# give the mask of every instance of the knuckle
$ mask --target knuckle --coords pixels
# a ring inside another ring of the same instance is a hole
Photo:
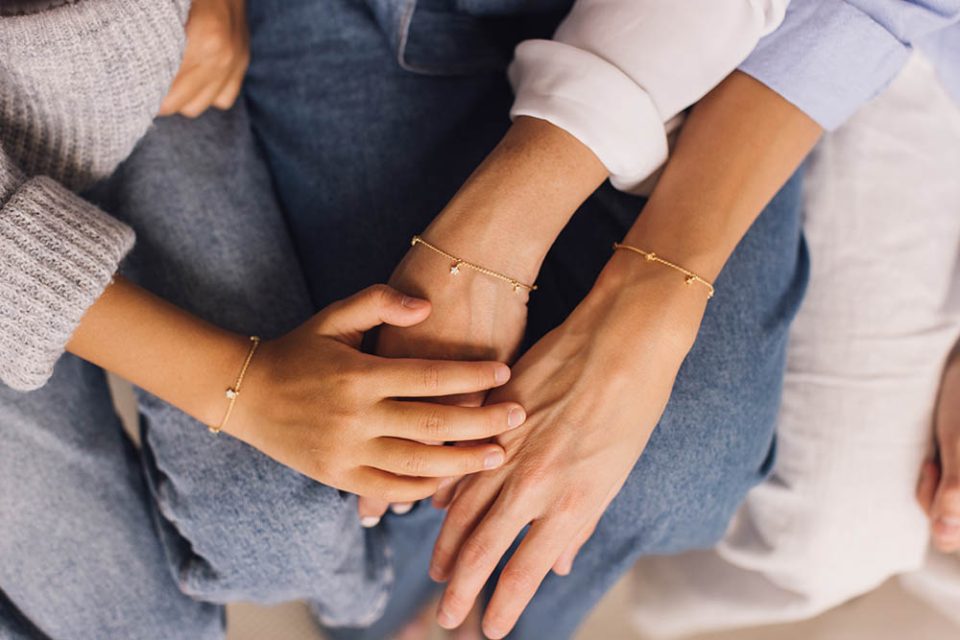
[[[426,467],[426,462],[424,454],[418,451],[405,454],[401,459],[400,466],[401,472],[405,475],[417,477],[422,475]]]
[[[425,367],[422,373],[422,383],[424,391],[429,394],[433,394],[437,393],[440,387],[441,376],[440,367],[435,364],[430,364]]]
[[[459,556],[459,562],[469,569],[477,569],[485,565],[491,553],[490,548],[486,543],[474,537],[472,537],[464,543]]]
[[[539,581],[533,573],[528,569],[524,567],[512,567],[508,566],[502,573],[498,587],[501,587],[511,593],[516,594],[531,592],[537,588]]]
[[[552,510],[555,516],[569,516],[580,512],[587,503],[587,492],[577,486],[563,493],[557,500]]]
[[[368,290],[370,296],[380,308],[385,308],[391,305],[394,299],[393,291],[387,286],[383,284],[377,284],[371,286]]]
[[[453,508],[450,509],[446,517],[447,521],[453,530],[458,531],[467,531],[473,523],[473,517],[467,509],[461,508],[455,503]]]
[[[443,416],[440,411],[434,410],[423,414],[420,418],[420,427],[421,435],[430,441],[441,442],[446,439],[447,427]]]
[[[466,594],[462,592],[460,587],[451,583],[444,595],[445,605],[451,609],[458,611],[464,611],[472,607],[473,601]]]
[[[351,361],[337,368],[331,384],[331,388],[340,402],[350,407],[364,404],[368,396],[368,384],[369,374],[368,365],[358,361]]]
[[[518,490],[523,493],[531,493],[539,490],[551,477],[552,473],[549,465],[539,461],[526,464],[517,469],[515,482]]]
[[[223,58],[228,58],[230,54],[230,41],[222,31],[215,29],[210,29],[205,31],[200,42],[198,44],[198,52],[207,60],[213,62],[222,62]]]

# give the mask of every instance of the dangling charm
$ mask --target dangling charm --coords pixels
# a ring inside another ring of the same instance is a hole
[[[460,272],[460,265],[462,264],[462,260],[457,260],[451,265],[450,270],[450,275],[458,275]]]
[[[515,294],[519,294],[520,292],[521,286],[519,282],[518,281],[514,281],[512,282],[513,286],[513,290]]]
[[[685,279],[685,283],[688,285],[692,285],[696,280],[697,279],[693,276],[687,276]]]

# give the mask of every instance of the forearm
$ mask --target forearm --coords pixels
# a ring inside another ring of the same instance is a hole
[[[213,425],[219,422],[226,407],[224,389],[232,383],[249,347],[248,339],[211,325],[119,277],[86,313],[68,345],[70,352],[122,377],[174,405],[205,424]]]
[[[440,244],[451,253],[528,282],[535,279],[544,258],[560,232],[580,205],[607,177],[606,169],[589,149],[568,133],[543,120],[521,116],[515,122],[502,141],[470,177],[425,233],[426,237]]]
[[[741,72],[735,72],[696,106],[685,124],[669,164],[642,213],[623,241],[654,252],[712,281],[718,275],[732,252],[758,215],[797,168],[815,144],[823,130],[815,122],[768,87]],[[612,261],[637,267],[637,256],[617,254]]]

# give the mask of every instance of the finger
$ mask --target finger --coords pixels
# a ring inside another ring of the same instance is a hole
[[[217,108],[223,110],[229,110],[235,103],[240,94],[249,62],[249,56],[247,53],[243,58],[239,60],[234,69],[226,81],[213,101],[212,105]]]
[[[358,345],[363,333],[384,323],[403,327],[415,325],[428,317],[430,313],[430,303],[424,300],[407,296],[385,285],[374,285],[346,299],[333,303],[313,318],[318,333],[341,339],[350,344]]]
[[[416,502],[432,495],[436,490],[438,484],[437,480],[430,478],[415,478],[398,475],[378,469],[368,467],[363,469],[359,474],[359,479],[356,484],[360,487],[359,493],[366,497],[386,503],[399,502]]]
[[[473,476],[460,481],[435,543],[430,565],[429,576],[436,582],[445,582],[451,573],[463,542],[474,531],[498,496],[502,481],[501,479],[479,476]]]
[[[925,460],[921,468],[921,474],[917,486],[916,497],[918,502],[928,518],[932,516],[932,507],[939,481],[939,467],[935,460]]]
[[[559,575],[566,576],[570,574],[572,570],[574,562],[582,547],[592,536],[595,530],[596,522],[594,521],[580,531],[571,544],[567,547],[553,566],[553,571]]]
[[[383,372],[383,379],[381,387],[384,397],[423,398],[430,398],[488,390],[505,384],[510,379],[510,368],[502,363],[440,360],[398,359],[384,359],[379,359]]]
[[[214,100],[219,93],[222,87],[222,79],[218,78],[215,75],[208,78],[206,85],[199,88],[195,95],[185,104],[179,109],[179,113],[188,118],[197,118],[210,108]]]
[[[569,528],[570,522],[565,519],[546,519],[534,523],[517,550],[502,571],[493,595],[487,607],[483,622],[483,633],[492,640],[499,640],[510,632],[562,551],[570,542]]]
[[[389,506],[389,502],[375,498],[370,497],[360,496],[358,500],[358,513],[362,527],[369,528],[376,526],[380,521]]]
[[[497,468],[503,464],[506,457],[501,446],[491,443],[460,447],[434,446],[412,441],[395,438],[379,438],[375,441],[371,461],[366,464],[372,467],[403,476],[433,478],[444,478],[450,476],[464,475]],[[434,486],[438,485],[440,481],[435,481]]]
[[[960,456],[956,447],[951,443],[940,442],[940,478],[932,508],[932,527],[934,543],[939,550],[946,552],[952,552],[960,549]]]
[[[475,529],[464,541],[458,552],[452,573],[438,608],[437,620],[441,627],[452,629],[461,625],[473,607],[481,591],[504,555],[530,520],[525,514],[500,496]]]
[[[388,406],[398,418],[385,423],[389,435],[405,439],[436,443],[480,440],[490,438],[520,426],[527,419],[524,410],[517,403],[503,403],[477,408],[467,408],[423,402],[405,402],[391,401]]]
[[[446,478],[441,481],[435,494],[432,499],[432,504],[435,509],[446,509],[452,501],[459,485],[461,478]]]
[[[410,502],[403,503],[397,503],[390,505],[390,511],[396,515],[404,515],[410,512],[414,508],[414,503]]]
[[[206,71],[202,65],[188,63],[183,66],[174,79],[160,107],[159,115],[166,116],[177,113],[189,102],[195,97],[206,84],[205,79]]]

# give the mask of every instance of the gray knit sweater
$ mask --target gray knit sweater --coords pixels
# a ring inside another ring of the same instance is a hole
[[[73,0],[69,2],[16,1],[16,12],[10,10],[15,0],[0,0],[7,10],[0,17],[0,381],[16,389],[27,390],[44,385],[86,309],[100,296],[134,241],[133,231],[75,194],[110,174],[147,130],[178,67],[184,40],[184,28],[189,0]]]

